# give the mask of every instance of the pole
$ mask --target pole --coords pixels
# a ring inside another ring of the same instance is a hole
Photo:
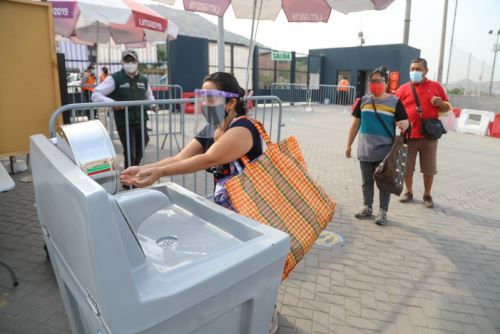
[[[97,32],[96,41],[97,39],[95,46],[96,44],[96,72],[95,70],[96,77],[96,81],[98,85],[99,83],[99,77],[98,73],[99,69],[99,34],[100,26],[99,28],[99,23],[97,20]]]
[[[470,71],[470,67],[472,55],[472,53],[469,53],[467,69],[466,74],[466,79],[465,83],[464,96],[468,95],[467,93],[468,89],[469,79]]]
[[[441,44],[439,58],[439,62],[437,80],[440,83],[442,83],[443,66],[444,58],[445,41],[446,35],[447,15],[448,11],[448,0],[444,0],[443,18],[442,25]]]
[[[456,0],[455,5],[453,22],[452,29],[450,45],[449,55],[447,67],[446,83],[446,87],[448,86],[449,78],[450,67],[452,55],[453,43],[455,26],[458,3],[458,0]]]
[[[406,8],[404,24],[404,31],[403,44],[408,45],[409,43],[409,32],[410,26],[411,6],[411,0],[406,0]]]
[[[481,69],[481,73],[479,77],[479,81],[478,94],[477,96],[480,96],[481,94],[481,88],[483,75],[485,62],[484,60],[482,63]]]
[[[222,16],[218,18],[218,67],[218,71],[221,72],[225,72],[225,52],[224,31],[224,20]]]
[[[262,9],[263,0],[260,0],[260,5],[258,15],[257,12],[257,0],[254,0],[253,9],[252,19],[251,32],[249,51],[247,61],[247,65],[245,83],[245,93],[249,89],[250,69],[250,64],[253,64],[253,59],[257,32],[258,26],[258,21],[255,29],[255,24],[260,18],[261,9]],[[258,71],[258,69],[253,68],[253,71]],[[254,83],[254,89],[259,87],[255,87],[255,83]]]
[[[492,96],[492,87],[493,83],[495,66],[496,60],[496,55],[499,49],[498,42],[500,34],[500,30],[498,30],[497,33],[496,44],[495,42],[494,49],[494,54],[492,70],[490,81],[489,92],[489,96]]]

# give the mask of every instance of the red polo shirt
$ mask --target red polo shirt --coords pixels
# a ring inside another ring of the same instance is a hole
[[[431,100],[433,96],[438,96],[444,101],[448,101],[448,98],[442,86],[437,82],[426,79],[420,83],[414,83],[422,110],[422,118],[426,119],[429,118],[433,118],[437,119],[439,116],[439,108],[432,105]],[[399,87],[395,94],[401,101],[406,110],[412,127],[411,138],[423,138],[421,131],[421,123],[420,118],[416,109],[416,104],[413,92],[411,86],[411,81]]]

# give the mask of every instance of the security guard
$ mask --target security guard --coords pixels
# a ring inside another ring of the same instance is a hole
[[[154,97],[147,78],[139,73],[138,68],[138,57],[136,52],[131,49],[127,49],[122,54],[122,63],[123,67],[121,70],[110,75],[94,89],[92,96],[92,101],[97,102],[125,101],[144,100],[154,101]],[[144,131],[144,142],[146,147],[149,141],[146,125],[148,118],[146,106],[142,107],[144,123],[141,125],[141,106],[130,106],[128,110],[129,136],[130,150],[130,165],[139,165],[143,156],[142,137]],[[125,168],[129,167],[129,154],[127,150],[126,121],[126,115],[124,106],[113,107],[116,127],[124,150]],[[151,109],[157,112],[157,107],[152,104]]]

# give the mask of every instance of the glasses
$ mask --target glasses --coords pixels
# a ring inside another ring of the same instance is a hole
[[[383,79],[370,79],[370,83],[385,83],[385,80]]]

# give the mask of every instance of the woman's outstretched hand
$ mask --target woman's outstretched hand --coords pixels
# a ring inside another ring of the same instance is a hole
[[[137,174],[141,171],[142,167],[140,166],[131,166],[123,171],[120,176],[120,183],[128,185],[130,185],[129,180],[130,180],[138,175]]]
[[[127,177],[126,182],[128,185],[132,185],[140,188],[147,187],[153,184],[158,181],[161,176],[161,168],[157,167],[152,167],[148,168],[142,168],[139,172]]]

